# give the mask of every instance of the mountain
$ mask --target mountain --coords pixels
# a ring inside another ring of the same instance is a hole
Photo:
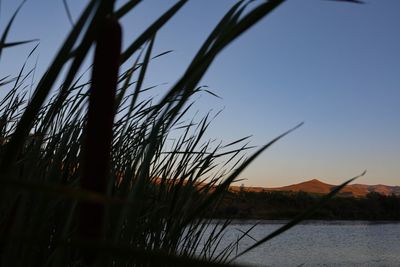
[[[327,194],[334,188],[338,185],[327,184],[317,179],[313,179],[308,181],[307,181],[296,184],[280,187],[271,188],[255,187],[246,187],[232,186],[230,191],[238,192],[236,191],[244,190],[250,192],[275,191],[291,191],[296,192],[301,191],[311,193]],[[340,191],[339,195],[346,196],[352,196],[359,197],[364,196],[371,192],[376,192],[385,195],[392,195],[390,194],[400,195],[400,186],[390,186],[378,184],[378,185],[352,184],[346,186]]]
[[[268,188],[269,191],[293,191],[297,192],[298,191],[302,191],[312,193],[329,193],[335,186],[333,185],[324,183],[316,179],[311,180],[307,181],[297,184],[295,184],[287,186],[274,188]]]

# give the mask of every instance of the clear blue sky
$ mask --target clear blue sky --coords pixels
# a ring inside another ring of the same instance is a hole
[[[227,48],[217,59],[202,82],[224,99],[217,99],[207,95],[201,95],[196,108],[204,112],[210,109],[218,110],[225,107],[224,111],[214,122],[210,135],[228,141],[248,135],[253,135],[252,144],[261,145],[298,123],[304,121],[304,126],[272,147],[256,160],[241,177],[248,178],[245,185],[277,186],[295,183],[309,179],[317,178],[329,183],[337,184],[367,169],[368,173],[358,183],[400,185],[400,15],[400,0],[366,0],[367,4],[359,5],[319,0],[288,0],[286,3]],[[187,66],[189,61],[218,20],[235,1],[221,0],[191,0],[157,37],[156,52],[173,49],[174,53],[168,55],[152,64],[152,77],[145,81],[147,85],[165,83],[173,84]],[[17,19],[10,36],[10,41],[40,37],[39,60],[39,72],[44,70],[70,28],[61,0],[28,0]],[[167,0],[146,0],[138,9],[123,20],[125,39],[126,43],[133,39],[141,29],[176,1]],[[5,50],[0,67],[1,76],[16,73],[32,46],[26,46],[19,49]],[[4,0],[2,4],[0,23],[2,29],[20,1]],[[71,0],[72,14],[76,18],[86,1]]]

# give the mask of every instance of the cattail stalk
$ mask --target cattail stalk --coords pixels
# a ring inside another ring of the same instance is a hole
[[[119,61],[121,49],[121,28],[117,20],[111,17],[106,17],[101,26],[95,39],[96,45],[92,75],[92,82],[90,90],[88,114],[87,115],[86,135],[83,150],[83,175],[81,181],[81,186],[83,189],[105,194],[110,174],[110,160],[112,137],[112,129],[115,112],[114,103],[118,79]],[[79,228],[78,230],[80,238],[90,240],[101,240],[103,235],[105,207],[101,204],[84,202],[79,205]]]

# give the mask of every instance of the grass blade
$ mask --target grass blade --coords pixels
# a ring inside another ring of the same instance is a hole
[[[188,0],[181,0],[177,3],[166,12],[157,20],[150,26],[122,53],[121,58],[121,63],[123,63],[136,51],[148,40],[154,36],[159,29],[165,25],[165,23],[169,21],[183,6],[187,1]]]
[[[21,2],[21,3],[18,7],[14,13],[6,26],[6,27],[0,39],[0,59],[1,57],[3,48],[6,47],[6,40],[13,23],[17,15],[25,3],[27,1],[25,0]]]

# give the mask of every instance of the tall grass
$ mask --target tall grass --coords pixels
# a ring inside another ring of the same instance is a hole
[[[153,55],[153,46],[158,32],[188,1],[180,0],[163,14],[123,51],[119,53],[120,37],[116,32],[118,20],[135,8],[140,1],[130,0],[116,10],[113,1],[92,1],[88,3],[47,70],[39,80],[32,97],[28,97],[24,87],[34,71],[23,68],[15,78],[4,77],[0,80],[1,87],[10,89],[0,103],[0,209],[0,265],[6,266],[223,266],[237,249],[237,243],[233,243],[224,248],[217,250],[229,221],[212,222],[210,215],[229,187],[256,156],[292,130],[286,132],[261,148],[251,156],[245,159],[243,152],[248,149],[245,138],[226,144],[216,144],[204,138],[211,120],[209,115],[197,120],[188,120],[186,115],[190,112],[192,96],[200,91],[199,82],[215,58],[225,47],[284,2],[283,0],[271,0],[248,6],[249,1],[240,1],[227,12],[205,41],[181,77],[160,100],[143,97],[143,82]],[[85,81],[81,68],[93,46],[98,50],[95,56],[91,79]],[[7,48],[6,39],[14,18],[14,14],[3,35],[1,48]],[[279,234],[305,217],[299,217],[274,234]],[[117,51],[102,57],[103,50]],[[57,79],[63,80],[61,86],[55,90]],[[257,246],[272,237],[268,236],[253,246]],[[19,46],[29,41],[13,43]],[[238,241],[248,234],[243,232]],[[176,141],[168,143],[171,136]]]

